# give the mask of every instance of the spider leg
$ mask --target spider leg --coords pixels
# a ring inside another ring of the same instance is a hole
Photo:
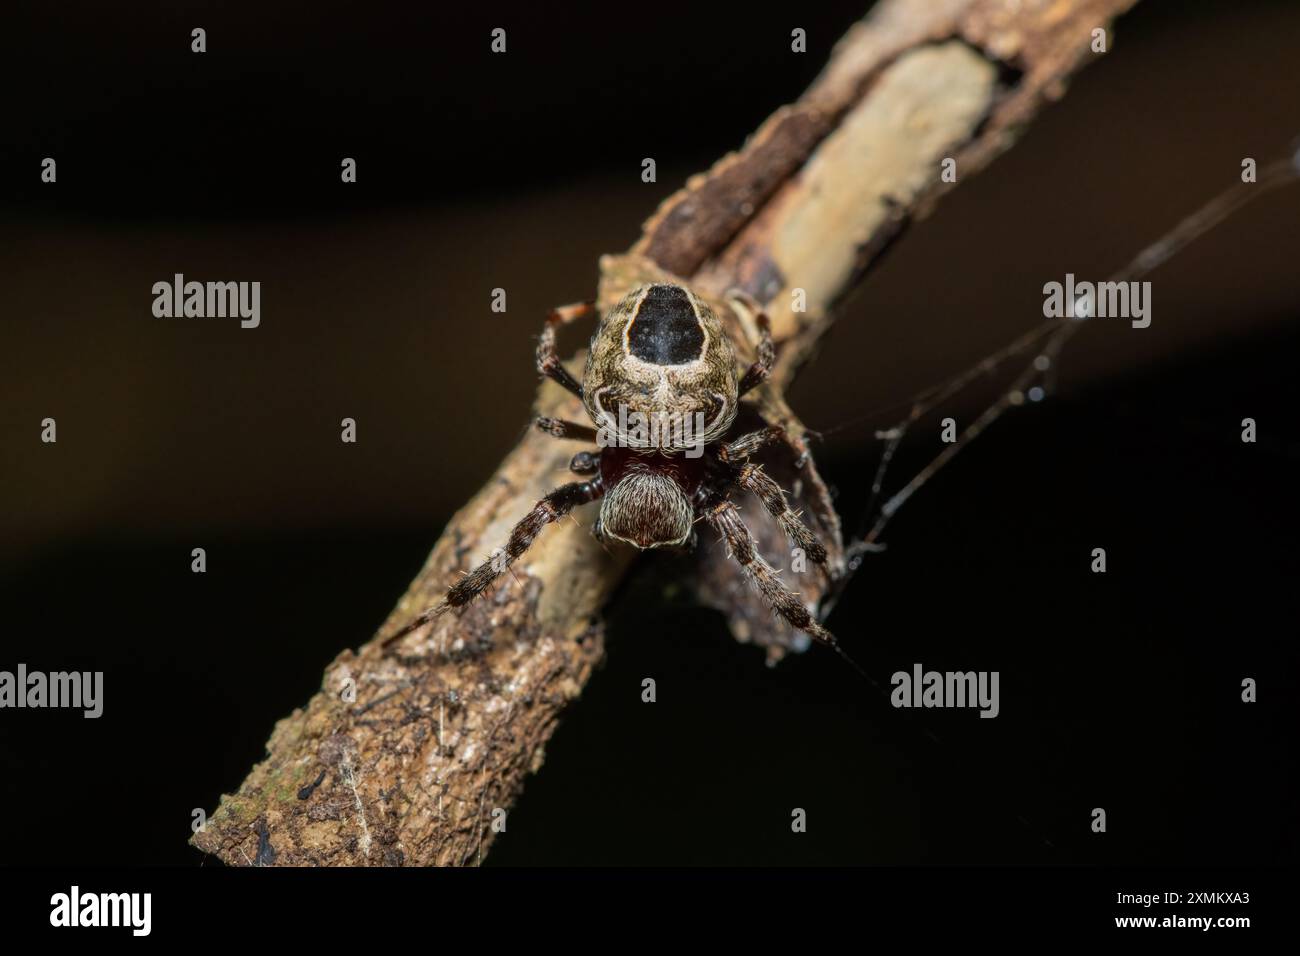
[[[825,547],[812,531],[789,506],[784,492],[778,483],[751,462],[741,467],[735,478],[736,484],[755,494],[769,514],[775,518],[791,544],[802,549],[808,558],[817,564],[824,566],[828,557]]]
[[[782,401],[778,400],[757,411],[765,426],[717,446],[716,455],[723,467],[732,469],[733,481],[739,477],[736,468],[770,444],[781,443],[792,452],[796,474],[792,493],[805,504],[820,532],[819,547],[815,550],[804,549],[807,556],[821,555],[815,559],[833,580],[841,575],[843,563],[839,518],[835,510],[830,492],[814,465],[811,452],[802,436],[805,431]],[[796,525],[783,517],[788,508],[782,506],[780,513],[775,510],[777,499],[769,489],[751,487],[771,514],[777,518],[788,538],[798,544],[801,529],[813,533],[800,522]],[[829,541],[831,550],[827,551],[820,541]],[[823,601],[824,612],[829,606]]]
[[[736,462],[749,457],[768,445],[786,438],[785,429],[780,425],[770,425],[763,428],[738,437],[719,446],[718,455],[724,462]]]
[[[731,444],[719,446],[719,456],[725,458],[730,453],[732,462],[743,456],[746,449],[742,446],[737,452],[730,452],[730,445],[741,445],[751,439],[750,455],[767,444],[780,441],[794,454],[794,467],[799,471],[805,486],[802,494],[822,528],[838,540],[840,524],[829,490],[817,471],[808,445],[803,437],[794,437],[794,433],[806,431],[800,427],[795,429],[793,417],[782,417],[789,414],[782,402],[780,407],[762,410],[761,416],[768,425],[767,429],[735,439]],[[794,494],[801,495],[797,489]]]
[[[753,297],[739,289],[732,289],[727,294],[727,299],[734,309],[737,304],[751,315],[757,328],[756,359],[741,379],[738,389],[738,397],[746,394],[766,380],[775,362],[775,349],[772,338],[770,320],[765,311]]]
[[[796,593],[784,586],[775,570],[759,555],[752,535],[741,519],[735,505],[730,501],[725,501],[712,509],[705,518],[724,538],[733,557],[737,560],[750,582],[774,610],[792,626],[807,633],[816,640],[839,650],[839,645],[832,633],[821,626]]]
[[[582,387],[564,367],[556,351],[556,332],[559,327],[581,318],[589,316],[595,312],[595,303],[585,302],[553,309],[547,317],[538,344],[536,356],[539,373],[550,378],[580,398],[583,396]]]
[[[537,417],[534,423],[538,429],[558,439],[578,440],[588,442],[595,443],[597,439],[597,431],[592,427],[560,419],[545,417]]]
[[[782,442],[795,452],[794,465],[795,469],[802,469],[812,455],[802,439],[793,439],[782,425],[774,424],[741,436],[721,445],[718,450],[719,457],[728,462],[736,462],[751,456],[768,445],[777,442]]]
[[[504,548],[500,548],[450,588],[440,602],[424,611],[382,642],[386,646],[451,609],[463,607],[489,587],[514,561],[525,553],[545,526],[569,514],[574,508],[599,498],[604,492],[602,480],[598,477],[588,481],[570,483],[557,488],[539,501],[529,513],[513,527]]]

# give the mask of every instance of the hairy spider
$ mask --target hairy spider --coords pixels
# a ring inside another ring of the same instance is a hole
[[[468,605],[526,552],[543,528],[585,503],[601,500],[593,532],[600,541],[617,540],[641,549],[694,547],[696,522],[704,520],[720,534],[750,582],[780,617],[820,642],[839,649],[835,639],[760,554],[731,497],[739,490],[752,491],[791,543],[825,570],[828,551],[789,505],[781,487],[748,459],[764,446],[786,439],[783,427],[774,424],[725,441],[739,410],[739,399],[765,381],[776,358],[767,316],[752,298],[736,290],[728,294],[728,305],[748,310],[758,330],[755,361],[741,375],[733,346],[717,313],[698,295],[681,284],[661,282],[636,287],[602,318],[592,339],[581,384],[563,366],[555,350],[557,328],[595,313],[595,304],[586,303],[554,309],[546,319],[537,350],[538,371],[578,396],[596,427],[552,418],[538,418],[535,426],[554,437],[594,442],[598,450],[577,453],[570,465],[572,472],[592,477],[561,486],[544,497],[512,530],[505,546],[450,587],[443,600],[418,616],[384,641],[390,643],[449,609]]]

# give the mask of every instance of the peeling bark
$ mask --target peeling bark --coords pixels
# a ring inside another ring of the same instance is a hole
[[[1135,0],[887,0],[842,38],[822,75],[797,103],[777,111],[744,145],[660,205],[629,254],[602,258],[599,302],[603,309],[645,274],[676,275],[715,299],[737,284],[768,305],[780,353],[777,368],[756,403],[799,438],[803,428],[784,403],[784,391],[832,321],[832,308],[909,219],[924,214],[945,187],[938,179],[940,159],[955,158],[960,181],[995,157],[1044,103],[1059,97],[1070,74],[1091,58],[1090,37]],[[544,749],[566,705],[580,693],[605,650],[601,610],[631,563],[631,554],[606,552],[576,520],[549,527],[505,582],[458,616],[448,614],[385,650],[378,639],[343,653],[327,668],[320,693],[274,727],[266,759],[254,767],[236,794],[226,795],[193,844],[232,865],[460,865],[480,862],[492,842],[494,813],[508,809],[544,759]],[[378,633],[386,635],[440,597],[450,581],[504,540],[511,525],[562,478],[576,446],[531,431],[507,457],[487,485],[451,520],[420,573]],[[686,563],[700,599],[725,610],[736,637],[765,645],[773,660],[796,643],[713,547],[704,546]],[[775,460],[768,469],[793,495],[837,558],[843,557],[839,526],[811,460],[801,471]],[[539,390],[537,413],[583,420],[577,400],[549,382]],[[753,531],[770,557],[786,548],[773,524],[753,518]],[[827,581],[799,584],[810,603],[822,597]],[[805,291],[806,311],[792,310],[792,290]]]

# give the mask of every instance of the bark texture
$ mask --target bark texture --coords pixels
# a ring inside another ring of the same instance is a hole
[[[395,610],[369,643],[341,653],[326,671],[320,692],[274,727],[266,755],[191,842],[232,865],[461,865],[482,862],[499,820],[543,761],[545,746],[565,708],[581,691],[604,652],[601,612],[633,557],[604,550],[587,531],[587,515],[550,526],[504,582],[458,616],[450,613],[385,649],[379,639],[436,601],[455,578],[502,543],[514,522],[564,476],[575,446],[532,431],[510,452],[489,482],[452,520]],[[776,111],[743,145],[662,203],[629,253],[601,258],[598,300],[602,310],[647,276],[678,276],[712,299],[739,285],[768,306],[779,351],[776,372],[752,404],[801,439],[803,428],[784,402],[784,390],[832,321],[833,307],[910,218],[924,214],[942,190],[941,162],[954,158],[960,182],[1010,145],[1017,130],[1045,103],[1062,95],[1067,77],[1092,58],[1093,30],[1104,29],[1136,0],[884,0],[840,41],[823,73],[799,101]],[[696,597],[725,611],[736,638],[765,645],[772,660],[801,643],[760,603],[705,532],[697,555],[683,560]],[[830,547],[834,564],[843,561],[839,525],[811,460],[798,470],[789,454],[767,465]],[[537,413],[584,420],[577,400],[549,382],[538,393]],[[775,526],[750,507],[745,514],[768,557],[780,568],[787,550]],[[806,573],[793,585],[813,604],[830,582]],[[746,337],[738,319],[734,333],[744,354]]]

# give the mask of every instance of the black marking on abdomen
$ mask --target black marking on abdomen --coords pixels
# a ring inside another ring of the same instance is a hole
[[[705,336],[688,295],[683,289],[674,285],[663,284],[652,286],[642,300],[626,335],[630,354],[645,362],[658,365],[683,365],[699,359],[703,351]]]

